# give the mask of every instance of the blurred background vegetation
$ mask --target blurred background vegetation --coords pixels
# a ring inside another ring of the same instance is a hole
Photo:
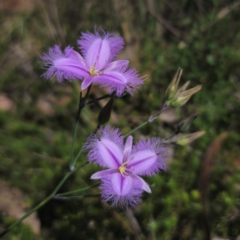
[[[40,202],[49,194],[67,171],[79,94],[79,82],[66,82],[59,84],[55,81],[47,81],[40,77],[43,72],[38,56],[55,44],[60,44],[62,48],[71,45],[77,49],[76,41],[82,31],[92,31],[97,26],[113,31],[124,38],[126,45],[119,58],[130,60],[132,66],[136,67],[141,75],[149,75],[142,90],[135,94],[134,98],[127,96],[116,100],[110,122],[112,126],[118,127],[125,133],[140,124],[161,107],[165,91],[176,70],[180,67],[184,70],[181,83],[191,80],[190,88],[202,83],[203,87],[183,108],[169,111],[161,115],[159,119],[135,133],[135,139],[150,136],[166,137],[172,133],[177,122],[193,113],[199,113],[189,132],[206,131],[205,135],[187,147],[172,147],[167,172],[147,179],[152,189],[152,194],[143,194],[143,201],[136,209],[127,211],[112,209],[98,198],[88,198],[81,200],[62,201],[52,200],[29,218],[26,223],[16,227],[2,238],[7,240],[30,239],[101,239],[159,239],[164,240],[191,239],[240,239],[240,104],[240,0],[181,0],[177,1],[139,0],[103,0],[70,0],[66,1],[48,0],[1,0],[0,5],[0,137],[0,153],[1,157],[0,172],[0,230],[4,229],[23,215],[26,211]],[[80,148],[84,140],[96,127],[98,113],[107,101],[104,100],[84,110],[81,116],[81,126],[77,135],[76,151]],[[64,192],[94,184],[89,178],[99,167],[88,165],[71,177],[58,192]],[[99,90],[96,85],[91,92],[92,99],[106,93],[106,89]],[[98,189],[94,188],[88,193],[99,193]],[[83,154],[78,163],[87,160]]]

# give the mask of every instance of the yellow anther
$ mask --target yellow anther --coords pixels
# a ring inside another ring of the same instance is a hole
[[[96,70],[94,66],[92,66],[89,70],[90,75],[93,76],[97,76],[98,75],[98,71]]]
[[[127,167],[126,166],[128,162],[126,162],[122,164],[118,169],[122,176],[124,176],[124,175],[126,172]]]
[[[119,167],[119,172],[123,175],[125,173],[126,167],[122,165],[122,166]]]

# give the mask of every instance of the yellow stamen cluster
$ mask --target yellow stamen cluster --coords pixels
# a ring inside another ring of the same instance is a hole
[[[126,168],[127,162],[126,162],[122,164],[118,169],[122,176],[124,176],[124,175],[126,172],[127,166]]]
[[[92,66],[89,70],[90,75],[93,76],[97,76],[98,75],[98,71],[96,70],[94,66]]]

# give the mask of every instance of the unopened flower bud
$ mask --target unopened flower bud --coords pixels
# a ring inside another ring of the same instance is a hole
[[[180,67],[175,74],[172,80],[167,89],[165,94],[166,98],[167,101],[171,100],[175,95],[177,91],[178,85],[182,74],[182,70]]]
[[[205,131],[201,131],[197,132],[188,134],[181,134],[177,140],[177,142],[176,142],[178,145],[185,146],[189,144],[198,138],[205,134]]]
[[[187,81],[183,86],[178,89],[176,93],[178,93],[178,94],[186,90],[188,86],[190,83],[190,81]]]
[[[199,91],[200,89],[201,91],[202,85],[197,85],[197,86],[188,90],[179,92],[178,90],[176,94],[174,97],[171,101],[167,102],[173,107],[179,107],[184,105],[191,97],[193,95]]]

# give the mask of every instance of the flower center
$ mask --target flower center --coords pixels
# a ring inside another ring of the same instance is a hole
[[[93,76],[97,76],[98,75],[98,71],[96,70],[94,66],[92,66],[89,70],[90,75]]]
[[[127,166],[126,166],[128,162],[124,162],[118,169],[122,176],[124,177],[124,174],[128,173],[127,172]]]

